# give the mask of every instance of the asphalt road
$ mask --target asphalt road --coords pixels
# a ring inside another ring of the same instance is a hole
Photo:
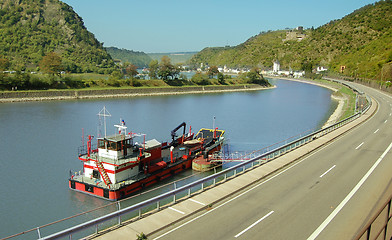
[[[369,88],[358,85],[358,87],[371,96],[379,103],[379,109],[371,119],[309,156],[296,162],[267,179],[231,198],[214,206],[211,210],[200,213],[149,237],[149,239],[299,239],[351,239],[359,232],[380,206],[392,193],[392,149],[392,97]]]

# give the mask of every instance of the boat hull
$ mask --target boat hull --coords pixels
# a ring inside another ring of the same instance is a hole
[[[95,185],[83,182],[77,180],[72,178],[69,179],[69,189],[73,190],[91,195],[112,201],[116,201],[130,196],[146,188],[163,180],[179,173],[183,171],[192,167],[192,159],[184,159],[168,166],[167,167],[156,172],[139,180],[127,185],[125,185],[117,189],[113,189],[100,187]]]

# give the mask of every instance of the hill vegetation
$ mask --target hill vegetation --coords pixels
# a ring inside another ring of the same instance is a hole
[[[153,60],[157,60],[159,61],[161,60],[163,56],[168,56],[173,64],[185,64],[189,62],[189,60],[198,52],[177,52],[175,53],[147,53]]]
[[[280,60],[281,68],[297,70],[308,70],[318,66],[324,66],[329,68],[331,72],[341,72],[341,66],[346,66],[342,74],[356,78],[365,78],[380,79],[386,81],[392,81],[392,0],[384,0],[368,5],[355,11],[339,20],[334,20],[316,29],[296,30],[289,31],[285,30],[263,32],[234,47],[205,48],[190,60],[194,64],[207,63],[211,65],[234,67],[245,67],[257,66],[263,69],[271,68],[274,60]],[[299,35],[305,33],[303,40],[288,38],[291,32]]]
[[[73,10],[70,6],[58,0],[2,0],[0,3],[0,61],[3,69],[5,68],[22,71],[26,70],[33,71],[39,70],[39,64],[44,56],[52,52],[56,53],[62,59],[62,69],[67,72],[81,73],[82,72],[111,73],[115,67],[113,60],[105,50],[100,42],[85,27],[83,21]]]
[[[105,49],[111,56],[112,58],[116,60],[120,60],[124,63],[128,62],[129,63],[134,65],[140,68],[148,67],[148,66],[152,59],[150,56],[143,52],[134,51],[125,49],[121,49],[114,47],[109,47]]]

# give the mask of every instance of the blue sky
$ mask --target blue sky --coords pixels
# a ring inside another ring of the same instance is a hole
[[[206,47],[212,47],[229,45],[234,46],[263,31],[274,30],[304,26],[305,28],[318,27],[332,20],[341,18],[359,8],[377,1],[373,0],[244,0],[195,0],[191,1],[177,0],[147,0],[143,1],[125,0],[61,0],[71,6],[83,19],[86,27],[107,47],[111,46],[149,53],[158,53],[192,51],[199,51]]]

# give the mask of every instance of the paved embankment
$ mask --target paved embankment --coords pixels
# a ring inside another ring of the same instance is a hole
[[[93,236],[90,238],[105,239],[133,239],[142,232],[148,236],[155,235],[161,230],[181,221],[186,221],[187,218],[203,210],[209,209],[209,205],[214,207],[209,210],[212,211],[220,206],[213,205],[227,198],[264,179],[268,176],[278,171],[293,162],[311,153],[334,140],[368,119],[375,113],[378,107],[376,101],[372,101],[372,105],[370,109],[356,120],[334,131],[284,155],[268,163],[241,174],[238,176],[207,190],[194,195],[168,207],[164,207],[161,211],[149,215],[139,220],[126,222],[120,227],[115,227],[102,232],[98,235]]]
[[[35,101],[61,100],[82,99],[105,98],[135,97],[140,96],[174,95],[185,94],[199,94],[208,93],[229,92],[248,91],[268,89],[270,88],[254,84],[250,84],[248,85],[213,86],[180,87],[150,88],[113,89],[95,90],[59,90],[37,91],[20,91],[0,92],[0,102],[12,102]]]

